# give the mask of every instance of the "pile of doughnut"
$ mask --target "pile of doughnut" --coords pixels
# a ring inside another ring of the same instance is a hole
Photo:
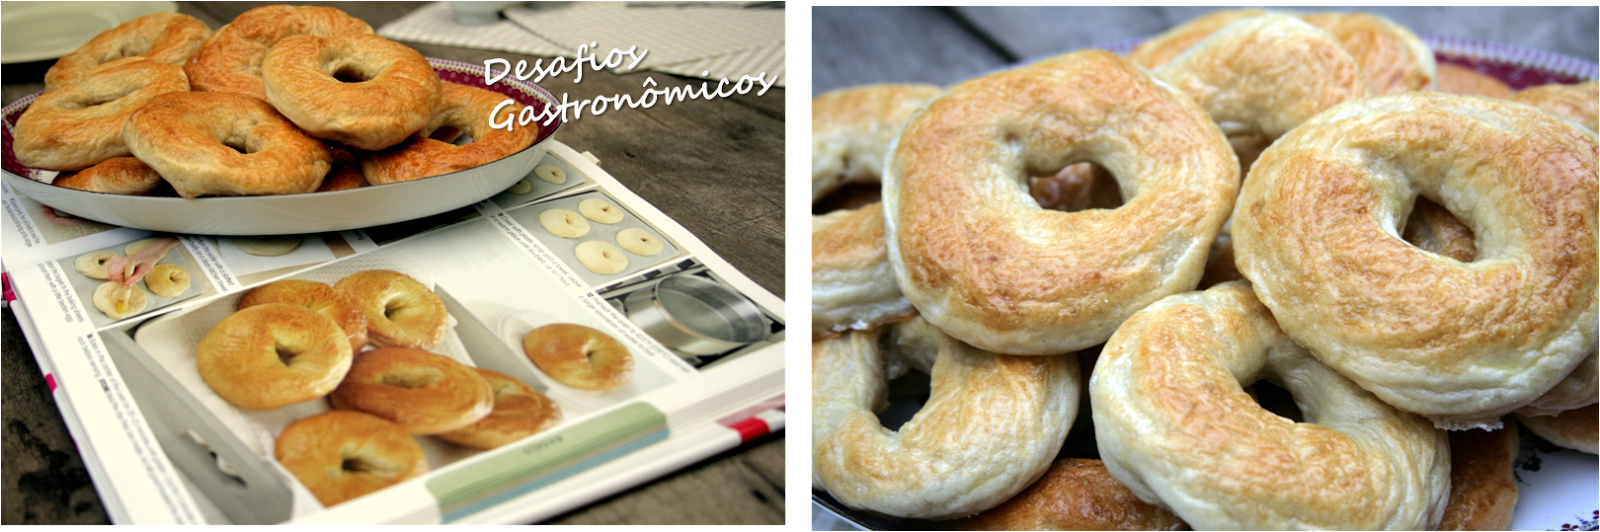
[[[194,17],[173,13],[150,14],[103,32],[49,68],[45,89],[16,122],[14,148],[19,163],[34,168],[61,172],[52,184],[87,191],[126,195],[230,196],[309,193],[407,181],[459,171],[496,161],[531,146],[538,133],[535,128],[494,129],[489,126],[493,108],[507,98],[489,90],[444,81],[417,50],[375,35],[368,24],[331,7],[273,5],[250,9],[214,32]],[[504,112],[520,112],[519,104]]]
[[[501,372],[466,365],[434,351],[445,339],[450,320],[443,301],[424,284],[405,274],[388,270],[365,270],[330,284],[309,280],[285,279],[250,290],[237,301],[237,311],[220,321],[202,339],[196,350],[197,369],[205,383],[228,403],[245,410],[268,410],[325,398],[332,410],[295,421],[277,435],[274,457],[328,507],[425,473],[429,467],[413,435],[430,435],[465,447],[492,449],[556,426],[563,416],[557,403],[527,384]]]
[[[1219,11],[1171,29],[1122,56],[1100,50],[1078,51],[948,86],[877,85],[840,89],[813,99],[813,203],[850,184],[869,193],[856,209],[816,213],[812,229],[812,485],[851,509],[957,529],[1506,529],[1518,496],[1513,471],[1519,424],[1557,445],[1596,453],[1597,201],[1596,83],[1498,90],[1474,72],[1438,68],[1432,51],[1408,29],[1367,13],[1289,13],[1256,9]],[[911,370],[931,376],[926,406],[895,430],[879,421],[892,380]],[[1084,442],[1098,459],[1060,458],[1068,441]],[[1285,390],[1292,401],[1269,400],[1267,390]]]
[[[147,271],[136,274],[137,262],[117,260],[124,257],[133,256],[142,249],[154,243],[156,239],[144,239],[129,244],[123,249],[124,255],[112,250],[98,250],[78,256],[74,261],[75,271],[89,278],[106,281],[96,288],[91,300],[96,309],[112,319],[119,320],[139,314],[148,306],[148,293],[169,298],[178,296],[189,290],[191,283],[191,273],[182,266],[174,264],[156,264]],[[166,247],[147,262],[154,263],[165,257],[171,247]],[[112,268],[121,268],[120,275],[113,275]],[[144,287],[139,284],[142,279]]]

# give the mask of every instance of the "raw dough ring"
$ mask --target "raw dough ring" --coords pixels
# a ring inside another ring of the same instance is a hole
[[[540,213],[539,220],[541,226],[553,235],[563,238],[579,238],[588,232],[590,228],[589,222],[578,213],[567,209],[550,209]]]
[[[231,237],[231,243],[238,249],[246,254],[258,256],[279,256],[287,254],[300,247],[304,240],[304,236],[288,236],[284,237]]]
[[[105,67],[90,78],[41,95],[28,106],[16,123],[13,149],[18,161],[27,167],[63,171],[82,170],[115,157],[130,155],[131,145],[124,137],[124,127],[139,110],[163,94],[187,92],[188,86],[179,66],[152,61],[128,61]]]
[[[107,264],[112,260],[120,256],[116,252],[108,250],[100,250],[80,255],[74,262],[74,267],[80,274],[93,279],[102,280],[109,279]]]
[[[617,389],[632,379],[634,364],[633,356],[622,343],[604,332],[577,324],[559,323],[539,327],[529,332],[524,338],[523,345],[526,356],[546,374],[566,385],[585,390],[604,391]]]
[[[207,333],[197,347],[197,362],[199,373],[211,389],[228,402],[241,408],[256,410],[272,409],[322,397],[335,390],[351,366],[353,355],[344,333],[332,319],[304,307],[285,304],[265,304],[242,309],[222,320]]]
[[[492,449],[518,440],[556,426],[562,419],[560,408],[552,399],[523,382],[503,373],[482,368],[473,369],[490,384],[493,391],[493,410],[489,415],[471,425],[455,431],[438,434],[439,438],[456,444],[483,449]]]
[[[345,293],[325,283],[307,280],[287,279],[253,289],[240,298],[236,308],[242,309],[269,303],[281,303],[301,306],[325,315],[335,322],[347,336],[353,353],[359,354],[367,344],[367,317]]]
[[[189,289],[191,282],[191,275],[189,271],[181,266],[173,264],[156,264],[143,279],[151,292],[158,296],[170,298],[180,295]]]
[[[1202,276],[1209,246],[1225,220],[1238,186],[1238,160],[1212,118],[1189,98],[1112,53],[1089,49],[964,82],[933,102],[901,131],[885,172],[884,201],[890,262],[903,293],[927,320],[958,339],[996,353],[1050,355],[1082,349],[1103,342],[1128,315],[1166,295],[1192,289]],[[1028,175],[1047,175],[1081,161],[1096,162],[1114,174],[1129,200],[1118,209],[1065,212],[1042,210],[1026,191]]]
[[[122,128],[123,137],[134,155],[160,173],[182,197],[191,199],[204,195],[250,195],[308,193],[315,190],[331,167],[331,155],[323,144],[304,135],[266,102],[238,94],[184,92],[159,96],[133,113]]]
[[[648,231],[637,228],[629,228],[618,232],[616,238],[619,246],[628,252],[643,256],[653,256],[663,251],[665,242]]]
[[[156,171],[134,157],[115,157],[75,173],[58,175],[50,184],[84,191],[128,195],[148,195],[164,182]]]
[[[1237,263],[1284,330],[1325,363],[1392,405],[1427,416],[1442,428],[1494,427],[1502,416],[1544,395],[1595,350],[1597,293],[1596,246],[1596,134],[1539,110],[1510,102],[1434,92],[1376,97],[1340,105],[1295,129],[1264,152],[1241,193],[1232,221]],[[1477,260],[1467,264],[1418,249],[1398,238],[1400,222],[1416,196],[1427,197],[1459,216],[1477,237]]]
[[[364,411],[396,423],[412,434],[438,434],[457,430],[470,425],[487,416],[493,410],[494,394],[490,384],[472,368],[448,357],[417,349],[401,347],[384,347],[364,353],[352,364],[348,375],[329,396],[330,403],[335,409]]]
[[[261,66],[267,100],[291,121],[313,137],[335,141],[364,150],[379,150],[399,143],[429,124],[440,101],[441,83],[437,73],[420,53],[402,44],[375,35],[349,34],[324,37],[304,35],[287,38],[272,47]],[[376,184],[384,182],[364,163],[368,179]],[[362,81],[346,83],[335,77],[349,73]]]
[[[826,490],[845,506],[901,517],[927,519],[948,519],[970,515],[994,507],[1020,492],[1045,473],[1056,456],[1078,410],[1082,382],[1078,362],[1073,356],[1015,357],[984,352],[945,335],[921,319],[915,318],[873,330],[848,332],[837,338],[812,342],[812,442],[813,486]],[[890,368],[899,365],[892,356],[931,375],[931,395],[924,407],[896,431],[885,430],[874,412],[885,407]],[[890,353],[880,351],[880,335],[892,333]]]
[[[46,92],[53,91],[91,76],[112,63],[146,60],[170,64],[181,67],[212,33],[205,23],[193,17],[177,13],[156,13],[134,19],[97,35],[71,53],[60,58],[45,74]]]
[[[588,269],[596,273],[606,275],[614,274],[624,271],[628,266],[629,260],[622,250],[609,242],[597,241],[589,241],[578,244],[575,249],[575,254],[580,263]]]
[[[549,183],[558,185],[566,183],[567,175],[563,169],[550,165],[541,165],[535,168],[535,175],[540,179]]]
[[[108,281],[98,286],[92,297],[92,301],[95,307],[107,316],[116,320],[124,319],[142,312],[148,304],[148,296],[143,288],[137,285],[125,286],[113,281]]]
[[[1323,364],[1281,332],[1247,284],[1232,281],[1207,290],[1167,297],[1130,317],[1104,346],[1089,384],[1097,446],[1110,473],[1145,501],[1166,506],[1197,530],[1349,529],[1358,530],[1431,530],[1439,522],[1448,497],[1450,460],[1447,437],[1425,419],[1385,404]],[[1241,389],[1262,377],[1289,391],[1307,421],[1301,424],[1267,411]]]
[[[442,300],[426,286],[412,278],[401,273],[387,270],[369,270],[353,274],[337,282],[334,287],[343,292],[367,317],[369,341],[375,346],[393,346],[432,349],[444,340],[449,323],[449,316]]]
[[[397,425],[372,415],[353,411],[331,411],[298,420],[286,427],[275,440],[274,457],[290,472],[325,506],[330,507],[426,473],[429,469],[424,452],[414,439]]]
[[[604,199],[596,198],[591,198],[579,202],[579,212],[588,219],[605,224],[614,224],[620,222],[624,217],[622,210]]]

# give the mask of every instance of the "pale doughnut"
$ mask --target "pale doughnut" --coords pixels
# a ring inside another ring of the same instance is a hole
[[[588,221],[578,213],[567,209],[550,209],[540,213],[539,220],[542,227],[553,235],[564,238],[579,238],[588,232],[590,228]]]
[[[540,165],[535,168],[535,175],[540,179],[549,183],[558,185],[566,183],[567,175],[563,169],[550,165]]]
[[[1226,283],[1204,291],[1170,296],[1136,313],[1121,326],[1102,350],[1089,385],[1097,446],[1109,472],[1142,499],[1168,508],[1197,530],[1303,529],[1424,530],[1438,524],[1448,498],[1450,458],[1447,436],[1424,419],[1384,403],[1321,363],[1277,329],[1272,315],[1245,283]],[[1299,423],[1266,410],[1241,388],[1263,378],[1289,391],[1307,422]]]
[[[304,35],[286,38],[273,46],[263,61],[261,71],[267,100],[287,118],[311,136],[335,141],[364,150],[378,150],[398,144],[429,124],[440,101],[441,83],[437,73],[420,53],[402,44],[375,35],[348,34],[323,37]],[[360,80],[346,83],[335,77],[347,72]],[[374,183],[383,183],[373,173],[364,161],[363,169]]]
[[[1058,452],[1078,410],[1082,381],[1075,357],[1014,357],[985,352],[947,336],[919,318],[868,331],[852,331],[836,338],[812,342],[812,486],[826,490],[844,506],[900,517],[927,519],[948,519],[970,515],[994,507],[1020,492],[1046,472]],[[931,375],[931,395],[922,409],[896,431],[886,430],[874,413],[886,406],[887,381],[895,364],[907,364]],[[883,334],[890,334],[888,353],[880,348]]]
[[[1204,15],[1191,19],[1141,43],[1131,50],[1127,56],[1128,60],[1146,68],[1154,69],[1168,62],[1182,54],[1207,37],[1224,27],[1241,20],[1262,16],[1270,12],[1262,9],[1224,9],[1210,12]]]
[[[210,388],[229,403],[244,409],[266,410],[315,399],[328,395],[338,386],[351,366],[353,355],[345,334],[332,319],[304,307],[285,304],[265,304],[242,309],[228,316],[207,332],[196,348],[196,360],[200,375]]]
[[[916,111],[942,93],[942,88],[930,85],[904,84],[880,84],[846,88],[828,92],[814,98],[812,104],[812,203],[816,202],[824,196],[843,185],[854,183],[879,184],[885,157],[891,142],[902,126]]]
[[[643,229],[635,228],[629,228],[618,232],[616,238],[618,245],[628,252],[643,256],[652,256],[664,251],[664,242],[653,234]]]
[[[279,256],[287,254],[300,247],[305,237],[299,236],[286,236],[284,237],[234,237],[230,239],[233,246],[247,254],[258,256]]]
[[[129,195],[148,195],[164,182],[156,171],[134,157],[114,157],[74,173],[59,175],[50,183],[57,186],[92,192]]]
[[[1510,97],[1512,101],[1533,106],[1555,115],[1583,126],[1591,131],[1600,131],[1600,117],[1596,117],[1600,110],[1600,82],[1587,81],[1582,83],[1569,85],[1557,84],[1550,84],[1533,87],[1520,91]]]
[[[624,217],[622,210],[604,199],[596,198],[591,198],[579,202],[579,212],[588,219],[605,224],[614,224],[620,222]]]
[[[137,285],[125,286],[113,281],[108,281],[98,286],[92,297],[92,301],[95,307],[110,318],[119,320],[142,312],[148,304],[148,297],[144,289]]]
[[[204,195],[251,195],[305,193],[315,191],[331,167],[331,156],[326,146],[304,134],[266,102],[239,94],[185,92],[160,95],[133,113],[122,127],[122,136],[133,155],[159,172],[183,198],[191,199]]]
[[[812,335],[815,340],[850,330],[865,330],[874,326],[906,318],[917,311],[901,293],[888,259],[888,249],[885,241],[883,209],[879,203],[872,204],[852,211],[840,211],[812,217],[811,252],[811,295]]]
[[[1451,459],[1451,494],[1443,517],[1436,530],[1511,530],[1513,511],[1519,496],[1514,462],[1519,452],[1519,433],[1511,423],[1493,432],[1480,429],[1449,432]]]
[[[494,394],[490,384],[472,368],[445,356],[405,347],[383,347],[362,354],[351,366],[348,375],[329,396],[330,404],[337,409],[362,411],[394,422],[411,434],[437,434],[453,431],[470,425],[487,416],[493,410]]]
[[[62,171],[81,170],[115,157],[129,156],[132,145],[124,138],[124,127],[139,110],[162,95],[187,91],[188,85],[178,65],[149,61],[130,61],[107,66],[90,78],[41,95],[31,103],[15,124],[13,149],[18,162],[28,167]]]
[[[109,273],[106,265],[112,260],[120,256],[116,252],[108,250],[99,250],[79,256],[74,262],[75,269],[81,274],[89,278],[102,280],[109,279]]]
[[[1592,454],[1600,454],[1600,424],[1600,411],[1595,403],[1588,406],[1568,411],[1552,416],[1535,416],[1517,415],[1519,422],[1541,437],[1559,446]]]
[[[507,96],[486,89],[453,83],[442,83],[443,89],[430,121],[413,135],[396,145],[361,158],[361,166],[368,180],[375,184],[384,184],[418,179],[451,173],[488,164],[506,158],[531,146],[539,131],[537,127],[493,128],[496,110],[508,121],[519,114],[524,106],[520,104],[501,107]],[[460,145],[455,144],[458,138],[470,138],[470,142]]]
[[[540,370],[563,384],[584,390],[605,391],[621,387],[632,379],[635,362],[631,353],[622,343],[604,332],[577,324],[560,323],[543,326],[532,330],[523,338],[524,353]]]
[[[368,24],[333,7],[270,5],[249,9],[215,32],[184,66],[195,91],[234,92],[264,100],[266,96],[261,76],[262,64],[270,49],[281,40],[297,35],[372,34],[372,29]]]
[[[386,270],[369,270],[353,274],[337,282],[334,287],[342,292],[367,316],[369,341],[376,346],[396,346],[430,350],[443,341],[449,325],[449,316],[442,300],[427,287],[416,280],[402,273]]]
[[[532,184],[526,179],[522,179],[513,184],[505,191],[512,194],[525,194],[532,191]]]
[[[1192,289],[1202,276],[1208,248],[1227,216],[1238,186],[1238,163],[1221,131],[1194,101],[1112,53],[1089,49],[964,82],[933,102],[901,131],[885,172],[884,199],[889,258],[902,292],[927,320],[956,338],[997,353],[1047,355],[1063,353],[1102,343],[1129,314],[1166,295]],[[1095,162],[1113,174],[1129,198],[1121,208],[1067,213],[1040,209],[1019,180],[1084,161]]]
[[[158,264],[150,269],[144,280],[150,291],[158,296],[171,298],[180,295],[189,289],[191,282],[191,275],[189,271],[181,266],[173,264]]]
[[[426,473],[428,466],[424,452],[412,437],[395,424],[372,415],[353,411],[329,411],[298,420],[286,427],[275,439],[274,457],[315,496],[322,505],[330,507]]]
[[[114,63],[145,60],[182,66],[212,33],[205,23],[193,17],[177,13],[155,13],[131,20],[98,34],[69,54],[60,58],[45,74],[45,91],[50,92],[87,78]]]
[[[597,241],[589,241],[578,244],[574,252],[576,257],[583,266],[595,273],[606,275],[618,273],[628,268],[629,260],[622,250],[609,242]]]
[[[1437,84],[1437,90],[1448,93],[1468,95],[1476,95],[1503,99],[1511,96],[1514,91],[1503,82],[1493,77],[1478,72],[1469,68],[1446,63],[1438,63],[1437,68],[1438,77]]]
[[[252,289],[239,299],[236,308],[241,309],[269,303],[281,303],[301,306],[325,315],[335,322],[345,334],[350,344],[352,353],[359,354],[367,344],[367,316],[349,298],[345,293],[325,283],[307,280],[287,279]]]
[[[1328,365],[1387,402],[1452,429],[1495,426],[1502,415],[1530,403],[1556,385],[1596,349],[1596,134],[1530,107],[1498,100],[1429,91],[1358,100],[1330,109],[1277,141],[1257,162],[1235,208],[1232,222],[1237,264],[1286,332]],[[1474,230],[1477,260],[1464,263],[1418,249],[1397,237],[1405,209],[1418,195],[1438,202]]]
[[[518,440],[556,426],[562,419],[560,407],[552,399],[523,382],[503,373],[482,368],[473,369],[490,384],[493,391],[493,410],[489,415],[464,428],[436,435],[441,439],[461,445],[485,449],[492,449]]]
[[[1155,505],[1141,501],[1127,488],[1110,475],[1102,461],[1093,459],[1069,458],[1056,461],[1040,480],[1003,504],[969,518],[950,522],[952,528],[959,530],[1188,530],[1187,525],[1174,514]]]

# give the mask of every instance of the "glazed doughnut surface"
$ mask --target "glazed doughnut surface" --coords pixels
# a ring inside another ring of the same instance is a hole
[[[604,332],[577,324],[559,323],[539,327],[529,332],[524,338],[523,345],[526,356],[542,371],[563,384],[584,390],[605,391],[619,388],[632,379],[635,362],[631,353],[622,343]]]
[[[1128,315],[1165,295],[1192,289],[1200,278],[1210,244],[1226,217],[1238,187],[1238,161],[1216,124],[1195,102],[1112,53],[1094,50],[1078,52],[962,83],[929,105],[903,129],[892,150],[883,184],[889,258],[903,293],[927,320],[956,338],[997,353],[1046,355],[1064,353],[1102,343]],[[1115,176],[1128,202],[1116,210],[1043,211],[1026,191],[1026,180],[1083,161],[1095,162]]]
[[[1322,364],[1278,330],[1270,312],[1244,283],[1226,283],[1204,291],[1170,296],[1138,312],[1120,327],[1103,349],[1090,381],[1090,401],[1099,451],[1110,473],[1145,501],[1166,506],[1197,530],[1301,529],[1422,530],[1438,524],[1448,498],[1450,459],[1447,437],[1424,418],[1394,409]],[[1288,390],[1308,422],[1298,423],[1263,409],[1242,387],[1264,378]]]
[[[208,386],[229,403],[245,409],[266,410],[323,397],[335,389],[351,367],[352,353],[343,331],[329,318],[306,308],[284,304],[266,304],[243,309],[222,320],[206,334],[196,348],[198,370]]]
[[[395,424],[372,415],[350,411],[330,411],[296,421],[284,429],[276,439],[274,452],[276,459],[300,481],[325,506],[333,506],[428,472],[428,465],[421,447],[403,430]]]
[[[388,270],[369,270],[353,274],[337,282],[334,287],[345,294],[349,299],[367,317],[368,339],[373,345],[408,347],[430,350],[444,340],[449,322],[449,316],[441,299],[422,283],[404,274]]]
[[[1263,154],[1242,191],[1232,222],[1238,265],[1285,331],[1330,366],[1391,404],[1427,416],[1442,427],[1463,428],[1498,425],[1500,416],[1535,400],[1572,372],[1596,347],[1596,142],[1594,133],[1526,106],[1495,100],[1438,93],[1409,93],[1350,102],[1325,112],[1282,138]],[[1416,197],[1426,197],[1456,214],[1476,235],[1477,259],[1467,264],[1415,248],[1398,237],[1400,223]]]

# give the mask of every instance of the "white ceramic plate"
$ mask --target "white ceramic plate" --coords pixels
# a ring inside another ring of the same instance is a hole
[[[175,2],[11,2],[0,5],[0,63],[9,64],[58,58],[70,53],[102,32],[139,17],[156,13],[179,11]]]
[[[15,190],[45,205],[76,216],[110,224],[164,232],[221,235],[272,235],[329,232],[382,225],[420,218],[467,206],[498,194],[528,174],[547,151],[549,143],[561,124],[543,128],[532,146],[510,156],[469,170],[405,182],[332,192],[270,196],[213,197],[190,200],[173,197],[146,197],[86,192],[46,184],[55,174],[19,165],[11,148],[14,123],[37,95],[31,95],[6,106],[4,113],[3,179]],[[540,86],[511,79],[485,87],[482,66],[429,58],[443,80],[494,90],[535,108],[556,104],[553,96]]]

